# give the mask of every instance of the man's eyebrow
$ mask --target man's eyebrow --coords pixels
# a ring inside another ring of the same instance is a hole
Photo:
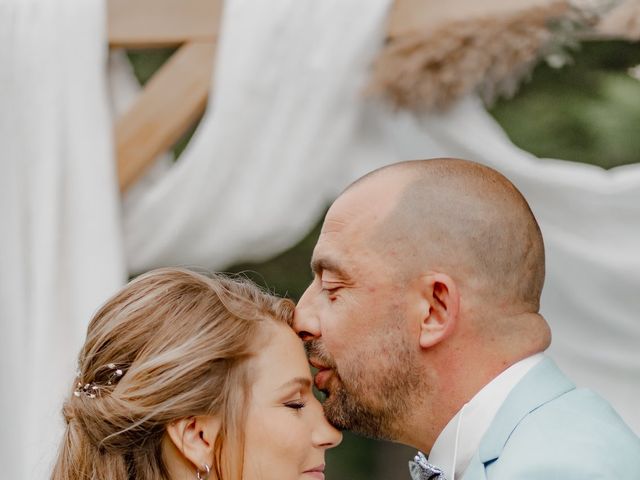
[[[348,278],[347,273],[339,266],[337,262],[329,258],[320,258],[318,259],[313,259],[311,262],[311,268],[312,272],[319,275],[323,271],[329,271],[335,273],[344,278]]]

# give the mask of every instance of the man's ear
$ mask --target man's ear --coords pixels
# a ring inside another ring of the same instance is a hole
[[[193,464],[194,468],[202,471],[206,470],[205,465],[212,468],[214,459],[214,444],[220,430],[220,419],[216,416],[201,415],[203,416],[194,416],[180,419],[169,424],[166,429],[168,435],[171,441],[183,457]]]
[[[457,285],[451,277],[443,273],[430,273],[422,277],[422,294],[425,301],[422,316],[420,330],[420,346],[425,349],[433,346],[450,336],[454,330],[457,322],[460,306],[460,298]]]

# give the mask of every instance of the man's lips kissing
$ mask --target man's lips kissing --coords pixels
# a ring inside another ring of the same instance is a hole
[[[312,358],[308,360],[312,366],[318,370],[314,378],[315,385],[318,389],[322,391],[326,391],[326,386],[329,379],[333,373],[333,369],[319,362],[318,360]]]

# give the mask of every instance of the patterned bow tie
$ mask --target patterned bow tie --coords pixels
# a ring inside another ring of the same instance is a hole
[[[428,463],[427,459],[422,452],[418,452],[413,461],[409,461],[409,468],[412,480],[446,480],[443,472],[438,468]]]

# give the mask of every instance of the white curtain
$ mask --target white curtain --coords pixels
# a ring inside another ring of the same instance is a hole
[[[103,1],[98,0],[0,0],[0,143],[2,164],[0,172],[0,426],[0,477],[14,480],[47,478],[51,461],[57,449],[62,425],[60,402],[75,377],[75,358],[84,338],[87,322],[97,306],[126,280],[118,201],[111,141],[111,122],[106,93],[106,53]]]
[[[636,431],[640,433],[640,413],[635,404],[640,395],[639,319],[640,305],[640,165],[608,171],[576,163],[536,158],[514,147],[476,99],[466,98],[447,114],[418,117],[405,112],[394,112],[363,94],[372,58],[383,41],[384,21],[391,0],[273,0],[269,2],[242,0],[226,1],[213,90],[208,112],[180,161],[163,174],[142,184],[126,199],[120,223],[104,69],[106,48],[102,0],[0,0],[0,135],[4,149],[0,187],[2,223],[0,357],[3,361],[0,406],[0,461],[9,478],[46,478],[34,468],[46,466],[43,451],[51,457],[59,427],[59,403],[73,376],[73,361],[92,311],[125,279],[124,257],[131,273],[163,265],[186,264],[221,269],[236,261],[265,259],[300,240],[334,196],[350,181],[369,170],[398,160],[446,155],[463,156],[498,168],[524,192],[541,224],[548,253],[548,277],[542,307],[555,332],[552,355],[581,384],[594,388],[610,399]],[[114,82],[114,95],[122,97],[122,82]],[[116,98],[116,111],[126,100]]]

